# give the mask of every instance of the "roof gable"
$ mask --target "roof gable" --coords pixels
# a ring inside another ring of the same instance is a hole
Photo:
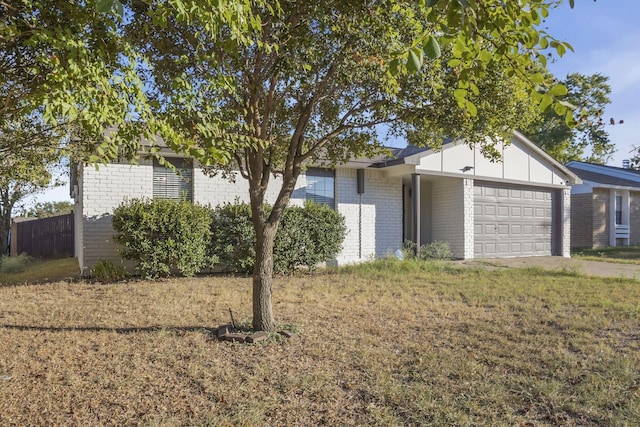
[[[502,155],[501,161],[494,162],[484,157],[479,147],[471,147],[460,140],[455,141],[451,140],[445,142],[441,149],[435,150],[427,148],[409,148],[397,151],[398,159],[379,163],[375,166],[384,168],[401,164],[414,165],[416,173],[423,173],[467,176],[474,179],[495,180],[505,180],[530,184],[549,185],[564,185],[581,182],[577,175],[554,159],[534,144],[519,132],[513,132],[513,137],[510,144],[499,143],[498,148]]]

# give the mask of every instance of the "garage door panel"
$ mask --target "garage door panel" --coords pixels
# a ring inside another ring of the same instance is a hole
[[[497,187],[497,186],[477,184],[474,189],[475,217],[474,231],[475,235],[475,257],[500,257],[538,255],[551,255],[552,227],[552,205],[553,197],[552,190],[531,189],[512,186]]]

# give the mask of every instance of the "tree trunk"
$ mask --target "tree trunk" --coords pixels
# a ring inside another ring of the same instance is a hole
[[[7,240],[10,227],[11,223],[11,218],[12,204],[11,206],[3,200],[2,202],[4,206],[0,206],[0,256],[5,255],[7,248]],[[16,239],[16,236],[12,236],[12,238]]]
[[[265,331],[274,331],[276,327],[272,307],[272,298],[273,264],[274,266],[273,252],[275,237],[277,229],[277,224],[262,224],[259,230],[257,230],[255,248],[256,256],[253,277],[253,326],[254,330]]]
[[[0,229],[0,257],[7,254],[7,244],[8,234],[9,228],[4,219],[1,220]]]

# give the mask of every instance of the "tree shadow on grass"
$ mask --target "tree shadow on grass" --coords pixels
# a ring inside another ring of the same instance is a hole
[[[182,326],[180,327],[155,325],[146,327],[126,327],[122,328],[114,327],[75,326],[63,327],[36,326],[28,325],[20,325],[2,324],[0,328],[22,331],[53,332],[114,332],[120,334],[153,333],[163,331],[182,333],[191,332],[204,332],[210,334],[215,333],[218,329],[204,326]]]

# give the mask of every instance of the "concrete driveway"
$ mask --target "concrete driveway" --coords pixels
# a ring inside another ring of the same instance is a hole
[[[550,270],[569,271],[593,276],[640,279],[640,265],[593,261],[589,261],[578,258],[567,258],[556,256],[544,256],[542,257],[506,258],[496,259],[480,259],[461,261],[462,265],[479,266],[485,266],[489,268],[518,268],[539,267]]]

